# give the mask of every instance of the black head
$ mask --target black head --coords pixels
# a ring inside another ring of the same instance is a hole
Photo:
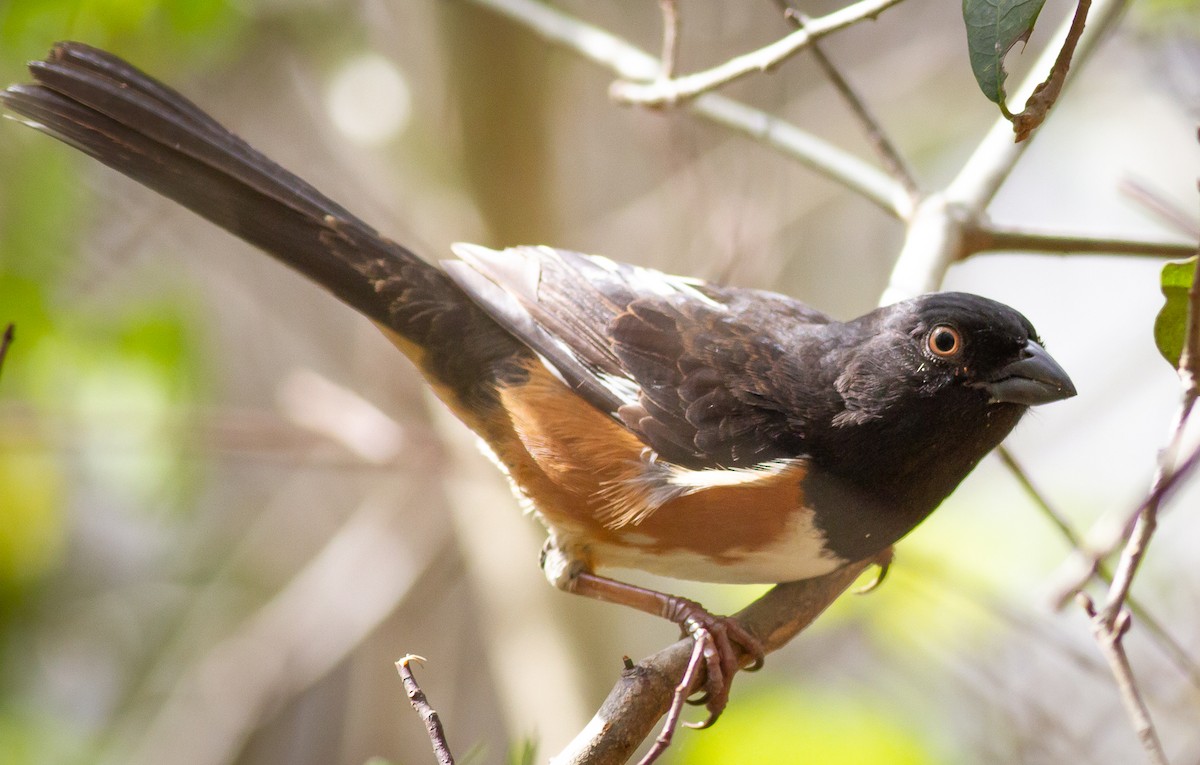
[[[992,300],[960,292],[927,295],[875,311],[839,327],[843,339],[836,352],[838,411],[814,434],[812,458],[822,469],[805,484],[806,498],[828,510],[817,517],[831,551],[849,561],[873,555],[908,532],[941,503],[989,451],[1001,442],[1030,406],[1069,397],[1076,393],[1068,376],[1043,348],[1031,323],[1015,310]]]
[[[1031,323],[1017,311],[992,300],[964,293],[930,294],[874,311],[844,325],[857,339],[842,356],[836,388],[841,397],[841,410],[831,419],[820,461],[833,473],[916,516],[914,523],[937,506],[987,453],[1008,434],[1029,406],[1074,396],[1075,390],[1064,370],[1046,353]]]
[[[862,340],[844,362],[844,371],[836,383],[847,408],[835,418],[835,425],[848,426],[886,419],[897,414],[894,407],[902,401],[931,417],[934,424],[957,416],[995,417],[991,410],[1019,415],[1029,406],[1075,396],[1075,389],[1066,373],[1044,349],[1032,324],[1022,314],[1003,304],[975,295],[951,292],[930,294],[874,311],[850,323]],[[916,406],[923,400],[931,406]]]

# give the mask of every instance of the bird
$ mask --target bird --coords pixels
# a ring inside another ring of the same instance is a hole
[[[547,529],[540,563],[549,581],[560,589],[669,618],[695,639],[690,667],[703,668],[702,699],[712,723],[726,706],[734,672],[762,664],[761,641],[734,618],[710,613],[697,602],[609,577],[609,569],[634,569],[678,579],[731,583],[778,583],[818,577],[860,560],[886,560],[894,544],[931,513],[1032,407],[1072,397],[1076,388],[1022,313],[991,299],[961,292],[927,293],[843,322],[785,295],[674,275],[597,256],[544,246],[516,246],[499,251],[472,244],[452,245],[453,258],[434,264],[399,245],[239,138],[182,95],[109,52],[65,41],[28,67],[33,81],[0,92],[0,104],[18,118],[201,215],[309,278],[374,323],[415,366],[442,402],[473,431],[512,486],[516,500]],[[672,710],[693,691],[681,682]]]

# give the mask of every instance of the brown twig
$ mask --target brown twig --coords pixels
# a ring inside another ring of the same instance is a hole
[[[447,743],[444,730],[437,712],[430,705],[425,694],[419,686],[409,666],[414,661],[422,662],[427,661],[422,657],[410,654],[396,662],[396,667],[401,677],[407,695],[412,706],[423,720],[435,754],[440,765],[454,765],[454,760]]]
[[[0,338],[0,372],[2,372],[5,359],[9,348],[13,343],[15,336],[15,325],[9,322]]]
[[[851,5],[812,20],[802,28],[771,44],[752,52],[735,57],[707,70],[676,78],[639,83],[624,81],[614,82],[609,94],[617,101],[645,106],[670,106],[685,102],[756,72],[769,71],[808,46],[818,38],[875,16],[902,0],[859,0]]]
[[[1186,478],[1191,474],[1200,462],[1200,445],[1174,470],[1159,468],[1152,483],[1152,488],[1144,499],[1127,515],[1127,519],[1120,527],[1122,531],[1114,540],[1081,549],[1077,568],[1064,575],[1065,583],[1059,586],[1053,602],[1060,609],[1081,590],[1095,573],[1100,563],[1110,555],[1122,541],[1131,540],[1137,521],[1149,507],[1158,508],[1164,499]]]
[[[1079,0],[1072,23],[1058,56],[1046,80],[1038,85],[1027,100],[1023,110],[1012,117],[1013,128],[1016,142],[1024,141],[1044,120],[1061,93],[1077,45],[1083,33],[1092,0]]]
[[[1165,483],[1168,475],[1177,476],[1186,470],[1190,471],[1191,457],[1182,467],[1174,467],[1178,448],[1200,391],[1200,282],[1200,259],[1198,257],[1193,274],[1193,281],[1188,292],[1188,310],[1185,332],[1185,339],[1177,370],[1183,390],[1183,398],[1170,444],[1160,457],[1155,483]],[[1160,499],[1143,503],[1122,553],[1109,595],[1101,614],[1111,628],[1123,606],[1133,580],[1156,526]]]
[[[1177,369],[1183,390],[1183,398],[1174,426],[1170,443],[1160,456],[1154,483],[1154,489],[1135,515],[1103,607],[1099,611],[1085,594],[1079,592],[1077,599],[1088,613],[1097,642],[1108,661],[1134,729],[1151,762],[1157,765],[1165,765],[1167,760],[1148,710],[1135,681],[1123,645],[1123,638],[1130,626],[1130,616],[1125,607],[1135,575],[1145,555],[1157,525],[1157,515],[1168,486],[1177,482],[1192,471],[1200,455],[1200,448],[1195,448],[1182,465],[1176,465],[1178,448],[1200,391],[1200,260],[1198,258],[1189,292],[1184,345]]]
[[[559,765],[618,765],[626,762],[644,739],[650,735],[657,721],[668,709],[676,687],[691,657],[693,640],[685,638],[647,658],[625,671],[589,724],[553,761]],[[823,577],[778,585],[735,616],[760,639],[767,653],[779,649],[805,628],[837,598],[872,562],[862,561],[844,567]]]
[[[1144,701],[1134,678],[1123,643],[1123,638],[1131,624],[1128,613],[1123,611],[1115,623],[1109,624],[1103,615],[1097,612],[1090,598],[1084,593],[1077,593],[1077,600],[1089,616],[1094,636],[1113,673],[1123,702],[1134,725],[1135,731],[1153,765],[1168,765],[1168,761]]]
[[[825,52],[822,45],[815,40],[808,45],[812,55],[862,126],[869,142],[888,173],[897,180],[915,201],[920,195],[920,190],[912,170],[895,145],[885,133],[881,124],[862,97]],[[809,16],[791,5],[790,0],[776,0],[786,19],[801,28],[812,21]]]
[[[1166,656],[1196,687],[1200,688],[1200,669],[1188,652],[1138,600],[1131,595],[1127,599],[1128,607]],[[1049,500],[1034,484],[1024,469],[1007,448],[1002,445],[996,452],[1002,462],[1029,496],[1034,503],[1059,531],[1067,542],[1078,551],[1084,544],[1081,537]],[[1096,566],[1095,574],[1107,585],[1112,586],[1113,575],[1102,562]]]

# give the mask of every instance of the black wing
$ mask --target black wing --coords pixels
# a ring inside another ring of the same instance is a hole
[[[499,252],[472,245],[456,245],[454,251],[462,260],[444,263],[451,276],[483,309],[541,356],[548,366],[591,404],[621,421],[662,458],[688,468],[741,467],[803,454],[803,406],[797,406],[795,391],[812,388],[830,317],[790,298],[770,292],[723,287],[579,253],[545,247],[518,247]]]

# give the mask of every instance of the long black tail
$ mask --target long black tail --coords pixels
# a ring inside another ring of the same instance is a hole
[[[36,128],[71,145],[246,240],[314,280],[350,306],[398,336],[399,344],[438,386],[440,393],[462,414],[487,406],[496,377],[505,375],[528,352],[481,311],[439,270],[391,241],[295,175],[280,167],[219,124],[182,95],[109,53],[77,42],[58,43],[45,60],[29,64],[35,84],[12,86],[0,94],[0,102]]]

